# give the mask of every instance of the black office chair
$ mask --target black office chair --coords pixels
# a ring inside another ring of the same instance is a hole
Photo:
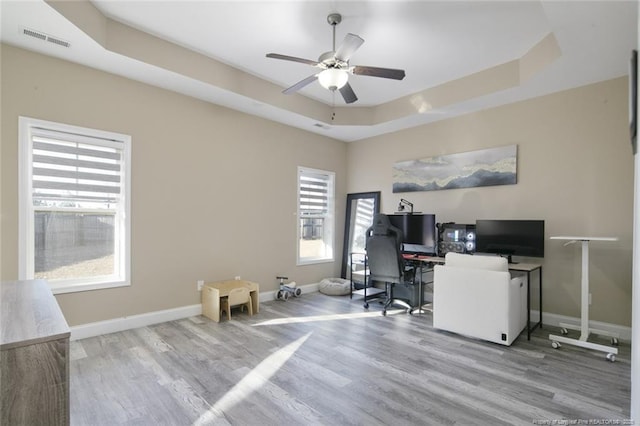
[[[393,289],[396,284],[412,284],[415,276],[415,268],[407,267],[402,256],[402,231],[391,224],[388,217],[383,214],[376,214],[371,227],[366,230],[366,244],[367,262],[369,270],[369,280],[374,281],[385,282],[386,299],[382,312],[385,316],[387,308],[392,305],[401,305],[411,312],[412,308],[406,301],[394,298]]]

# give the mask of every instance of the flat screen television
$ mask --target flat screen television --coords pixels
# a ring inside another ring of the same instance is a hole
[[[397,214],[388,216],[392,225],[400,229],[403,234],[403,252],[410,254],[435,255],[437,251],[436,224],[436,218],[435,214]]]
[[[544,257],[544,220],[476,220],[476,253],[488,253],[497,254],[508,257],[511,264],[511,256],[536,257]]]

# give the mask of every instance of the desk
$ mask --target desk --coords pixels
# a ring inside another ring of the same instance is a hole
[[[510,271],[514,271],[525,272],[527,275],[527,339],[530,340],[531,332],[538,327],[542,328],[542,312],[543,314],[542,305],[542,265],[535,263],[510,263],[508,267]],[[537,270],[539,271],[539,278],[538,282],[539,286],[539,320],[532,327],[531,322],[531,273]]]
[[[552,345],[556,349],[560,347],[560,342],[603,352],[607,352],[606,358],[611,362],[615,361],[615,357],[618,353],[618,349],[614,347],[593,343],[587,341],[591,331],[601,335],[612,337],[611,343],[616,346],[618,336],[614,333],[608,332],[604,330],[597,330],[589,327],[589,241],[617,241],[619,238],[611,237],[593,237],[559,236],[553,236],[549,239],[556,240],[563,240],[567,241],[564,246],[578,242],[581,242],[582,267],[581,270],[581,315],[580,328],[574,325],[561,323],[562,330],[562,334],[566,334],[566,328],[580,330],[581,334],[579,339],[575,339],[562,336],[553,335],[549,335]]]
[[[510,271],[514,271],[525,272],[527,275],[527,339],[530,340],[531,332],[538,327],[542,328],[542,265],[535,263],[510,263],[508,267]],[[537,270],[539,273],[539,320],[535,324],[531,325],[531,274]],[[422,256],[404,255],[405,259],[410,260],[419,261],[423,263],[430,263],[445,264],[445,257]]]
[[[220,322],[220,299],[228,296],[231,289],[241,287],[248,287],[250,292],[250,296],[252,300],[253,312],[254,314],[259,312],[259,285],[253,282],[241,280],[229,280],[217,282],[208,283],[203,286],[202,293],[202,307],[203,315],[211,319],[216,322]]]
[[[418,284],[419,288],[419,299],[417,308],[413,308],[408,312],[413,313],[416,309],[420,314],[424,311],[423,307],[425,306],[424,299],[423,272],[423,264],[428,263],[444,263],[444,258],[440,257],[432,257],[428,256],[416,255],[403,254],[403,258],[404,258],[406,262],[414,263],[418,265],[417,267],[419,270],[418,274],[419,280]]]

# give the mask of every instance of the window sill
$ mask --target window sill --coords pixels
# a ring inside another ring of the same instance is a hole
[[[335,261],[335,259],[315,259],[311,260],[298,260],[297,262],[297,266],[303,266],[310,265],[327,263],[331,263]]]
[[[49,282],[53,294],[61,294],[87,291],[122,287],[126,287],[131,285],[129,281],[97,281],[95,282],[90,282],[74,283],[62,282],[58,283],[54,282]]]

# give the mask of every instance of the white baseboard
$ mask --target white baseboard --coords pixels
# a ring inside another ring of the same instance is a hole
[[[71,340],[75,340],[132,329],[165,322],[201,315],[203,310],[201,304],[187,306],[125,317],[79,325],[71,327]],[[631,342],[631,327],[624,326],[596,321],[590,321],[590,327],[618,334],[620,340]],[[558,327],[560,323],[572,323],[579,324],[579,318],[544,312],[543,317],[543,327],[546,325]],[[276,299],[276,291],[260,292],[259,297],[260,303]],[[303,294],[318,291],[318,283],[299,286]],[[531,318],[535,321],[539,316],[538,311],[531,310]]]
[[[619,340],[631,342],[632,332],[631,327],[597,321],[592,320],[588,322],[591,328],[605,331],[619,335]],[[580,326],[580,319],[572,317],[551,313],[543,312],[543,327],[546,325],[559,327],[559,323],[572,323]],[[531,314],[532,321],[536,321],[539,316],[539,311],[532,309]]]
[[[193,305],[142,314],[96,322],[70,327],[71,331],[71,340],[75,340],[132,329],[165,322],[201,315],[202,311],[201,304]]]
[[[132,329],[160,323],[182,319],[203,314],[201,304],[193,305],[152,312],[91,323],[70,327],[71,331],[71,340],[77,340]],[[276,291],[260,292],[259,297],[260,302],[270,301],[275,299]],[[318,283],[299,286],[303,294],[318,291]]]

